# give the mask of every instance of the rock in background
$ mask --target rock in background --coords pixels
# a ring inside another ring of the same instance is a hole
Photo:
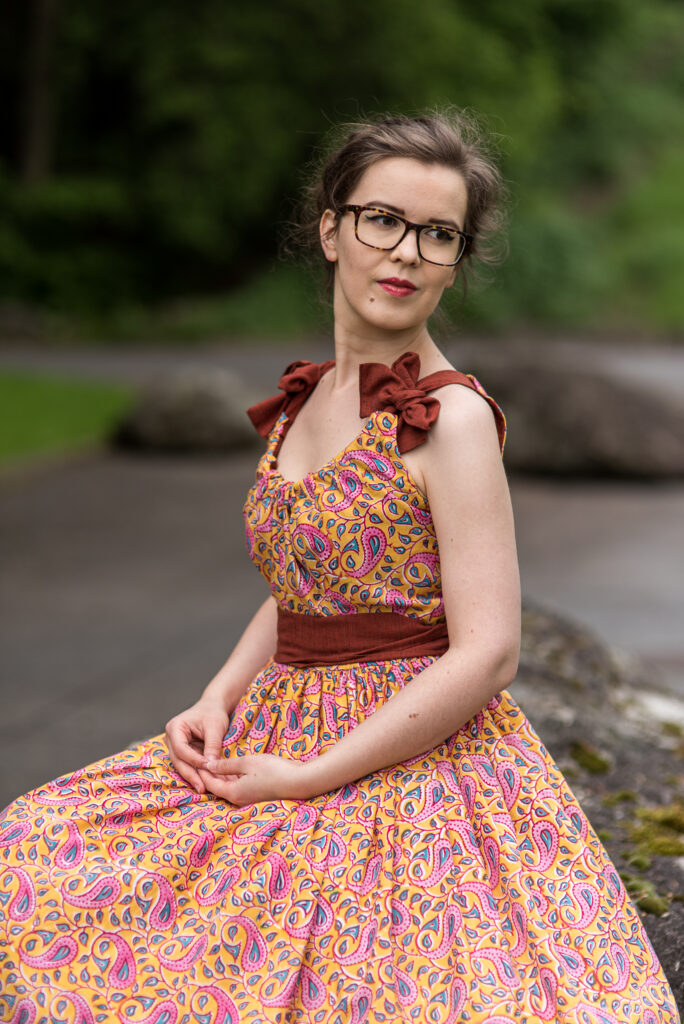
[[[541,475],[641,479],[680,479],[684,477],[684,406],[671,397],[588,368],[577,370],[555,356],[540,354],[540,347],[516,343],[479,346],[468,341],[448,349],[446,354],[459,369],[476,377],[503,408],[509,429],[504,456],[507,471]]]
[[[519,672],[511,691],[563,773],[609,853],[642,916],[649,935],[680,1006],[684,1006],[684,702],[657,692],[658,679],[646,664],[608,646],[584,626],[526,599],[523,606],[523,635]]]
[[[237,376],[225,369],[187,366],[161,375],[141,391],[138,401],[114,431],[112,441],[116,446],[155,451],[182,452],[218,452],[247,448],[260,440],[244,410],[258,400]]]

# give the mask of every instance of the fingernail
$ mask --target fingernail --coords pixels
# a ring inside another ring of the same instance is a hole
[[[204,767],[205,767],[210,771],[214,771],[219,765],[219,761],[215,760],[209,760],[204,763]]]

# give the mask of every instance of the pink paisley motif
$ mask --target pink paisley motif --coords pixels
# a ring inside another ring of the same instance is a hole
[[[59,992],[59,1000],[68,999],[71,1003],[74,1010],[76,1011],[73,1017],[72,1024],[95,1024],[94,1018],[88,1005],[84,999],[79,995],[73,992]],[[65,1019],[60,1012],[60,1020]],[[63,1012],[64,1008],[62,1005],[59,1009]]]
[[[284,971],[278,971],[269,978],[261,990],[259,996],[260,1001],[264,1006],[273,1007],[286,1007],[290,1006],[299,981],[299,969],[295,969],[288,974]],[[283,986],[278,989],[278,985]]]
[[[603,989],[612,992],[619,992],[624,990],[629,980],[630,967],[623,948],[615,942],[610,943],[610,952],[605,953],[598,962],[597,971],[600,983]]]
[[[539,981],[532,986],[532,994],[537,996],[542,1004],[535,1007],[535,1013],[543,1021],[555,1021],[557,1009],[557,995],[558,981],[553,971],[546,967],[539,967]]]
[[[411,820],[417,821],[421,821],[433,815],[443,807],[444,799],[444,790],[440,781],[436,779],[431,779],[422,788],[425,794],[425,802],[422,809],[418,810]]]
[[[105,906],[109,906],[116,902],[121,893],[121,884],[114,875],[107,875],[100,878],[83,892],[74,891],[72,881],[78,882],[82,879],[67,880],[62,884],[61,893],[64,900],[68,903],[78,907],[90,909],[98,909]]]
[[[476,787],[472,778],[465,774],[460,784],[460,788],[466,808],[468,816],[471,817],[474,809],[476,792]]]
[[[394,969],[395,981],[395,989],[398,1001],[402,1006],[407,1007],[415,1003],[418,994],[418,990],[416,985],[412,978],[405,972],[395,965]]]
[[[32,797],[35,802],[41,805],[58,807],[65,806],[77,806],[87,802],[88,796],[78,793],[74,793],[68,794],[60,791],[52,782],[49,786],[33,792]]]
[[[32,954],[20,948],[19,953],[22,961],[30,966],[45,969],[55,969],[70,963],[76,956],[78,952],[78,946],[74,939],[67,935],[59,935],[39,954]]]
[[[369,1014],[372,997],[372,990],[366,986],[361,985],[351,997],[351,1009],[352,1013],[349,1024],[366,1024],[369,1020]]]
[[[576,929],[583,929],[588,927],[596,917],[599,907],[599,897],[597,889],[587,882],[576,882],[571,884],[572,901],[568,901],[572,909],[569,916],[564,913],[564,919]],[[575,920],[572,911],[579,911],[579,918]],[[565,900],[560,905],[566,910]]]
[[[292,887],[292,877],[285,858],[279,854],[273,853],[266,859],[270,869],[270,874],[268,886],[269,895],[273,900],[280,899],[288,895]]]
[[[246,972],[263,966],[267,956],[267,948],[259,929],[253,920],[244,915],[236,915],[228,918],[225,922],[222,929],[222,937],[225,944],[234,945],[240,928],[245,932],[245,940],[240,959],[242,969]]]
[[[423,587],[429,584],[434,584],[436,578],[438,577],[440,565],[438,555],[427,552],[419,552],[406,559],[401,568],[402,574],[407,583],[413,586],[417,585]],[[428,572],[420,576],[414,567],[419,565],[426,567]]]
[[[129,795],[133,796],[150,790],[155,787],[155,782],[143,776],[130,774],[119,777],[109,777],[104,780],[108,787],[125,796]]]
[[[507,735],[506,740],[507,744],[517,750],[528,763],[534,765],[539,768],[543,777],[548,779],[548,768],[540,754],[536,752],[528,741],[519,736],[513,735]]]
[[[498,921],[499,917],[499,912],[496,902],[493,898],[491,890],[485,883],[477,881],[467,881],[459,884],[458,888],[458,892],[473,892],[478,898],[482,912],[486,917],[493,921]]]
[[[164,1000],[154,1007],[151,1013],[144,1017],[140,1018],[134,1018],[127,1015],[125,1019],[127,1024],[177,1024],[178,1016],[178,1010],[175,1004],[168,1000]]]
[[[345,932],[359,933],[359,926],[347,930],[341,934],[335,945],[335,958],[338,963],[344,966],[352,964],[362,963],[368,960],[372,953],[377,927],[377,921],[370,921],[360,929],[360,938],[357,946],[350,949],[351,937]]]
[[[36,1019],[37,1011],[33,1003],[26,999],[20,999],[16,1006],[12,1017],[9,1019],[8,1024],[34,1024]]]
[[[365,865],[361,864],[357,865],[347,876],[347,883],[350,889],[360,895],[365,895],[372,891],[376,888],[377,882],[382,864],[382,857],[380,853],[375,853]]]
[[[408,910],[400,900],[393,897],[391,899],[391,913],[390,936],[394,937],[403,933],[411,925],[411,916]]]
[[[22,842],[31,831],[31,823],[27,821],[11,823],[3,825],[0,835],[0,846],[8,847]]]
[[[532,824],[531,834],[539,856],[538,870],[545,872],[554,862],[557,856],[559,844],[559,837],[557,828],[550,821],[538,821]]]
[[[477,773],[484,783],[491,786],[496,779],[495,771],[490,758],[483,755],[475,754],[470,759]]]
[[[201,906],[211,906],[215,905],[224,899],[226,894],[240,877],[240,868],[235,866],[220,872],[213,872],[207,877],[202,878],[195,888],[194,895]]]
[[[283,736],[290,740],[298,738],[302,733],[302,722],[301,711],[295,700],[291,700],[288,704],[285,710],[285,723],[283,731]]]
[[[67,831],[67,837],[55,854],[55,863],[57,867],[64,870],[78,866],[82,862],[85,849],[85,843],[82,836],[74,822],[67,820],[64,824]]]
[[[457,976],[451,981],[450,1002],[450,1012],[445,1024],[460,1024],[462,1019],[461,1015],[466,1005],[468,991],[466,983],[463,979]]]
[[[208,935],[201,935],[194,940],[188,948],[186,953],[177,959],[171,958],[170,952],[175,950],[175,944],[179,941],[175,938],[169,942],[165,948],[165,953],[161,948],[157,954],[162,965],[167,968],[175,972],[180,972],[188,970],[201,958],[206,950],[208,943]]]
[[[499,882],[500,864],[500,858],[498,845],[492,836],[486,836],[482,843],[482,852],[489,871],[488,885],[493,889],[497,887]]]
[[[107,982],[110,987],[121,990],[132,987],[136,981],[136,971],[134,955],[126,940],[120,934],[109,932],[103,932],[96,940],[96,946],[105,947],[110,943],[114,946],[116,953],[114,961],[108,971]]]
[[[203,867],[210,859],[216,837],[212,830],[208,830],[200,835],[196,840],[191,850],[189,859],[192,866],[196,868]]]
[[[497,948],[492,947],[478,949],[474,955],[476,959],[487,959],[493,964],[501,984],[509,988],[519,980],[512,964],[511,959],[509,954]]]
[[[425,889],[430,889],[441,882],[445,875],[453,869],[454,865],[451,844],[445,837],[437,840],[432,846],[425,848],[425,858],[416,858],[411,862],[410,871],[410,878]],[[429,866],[429,873],[424,877],[420,876],[426,862]]]
[[[437,914],[437,920],[427,921],[423,929],[424,933],[419,941],[422,953],[433,960],[438,960],[446,956],[453,947],[456,935],[464,922],[459,908],[453,905],[447,907],[442,913]],[[434,938],[441,930],[441,939],[433,948],[430,944]]]
[[[457,832],[466,849],[476,857],[480,858],[481,852],[471,825],[463,821],[454,820],[449,822],[449,827]]]
[[[236,845],[241,846],[248,845],[270,837],[279,826],[284,819],[278,819],[273,813],[263,822],[246,821],[243,825],[236,829],[233,838]]]
[[[334,488],[341,491],[343,496],[339,501],[332,503],[326,500],[325,504],[329,511],[341,512],[349,508],[355,501],[362,489],[362,484],[358,475],[353,471],[346,469],[339,469],[336,475]]]
[[[503,794],[506,807],[510,812],[516,801],[521,785],[521,777],[519,771],[512,762],[501,762],[496,765],[495,773]]]
[[[0,878],[6,876],[13,877],[18,884],[16,893],[10,902],[7,910],[11,919],[20,922],[26,921],[35,913],[36,905],[36,894],[33,882],[27,871],[19,867],[10,867],[0,871]]]
[[[250,727],[250,738],[256,739],[260,739],[265,736],[270,735],[272,727],[272,714],[266,703],[260,707],[256,717]]]
[[[388,481],[396,478],[396,471],[392,462],[389,458],[380,454],[372,449],[356,448],[346,452],[341,461],[343,463],[348,463],[360,462],[369,468],[373,475]]]
[[[345,564],[345,569],[349,576],[356,578],[362,578],[373,571],[383,556],[387,545],[387,540],[384,532],[375,527],[365,527],[361,533],[361,544],[363,551],[363,560],[358,568],[353,567],[347,560]]]
[[[200,1019],[207,1024],[240,1024],[240,1015],[234,1002],[228,994],[214,985],[210,985],[195,990],[192,995],[192,1005],[196,1005],[201,1014]],[[210,1018],[206,1012],[209,1004],[208,996],[214,1000],[216,1007],[216,1013]],[[168,1023],[175,1024],[175,1020]]]
[[[155,886],[158,890],[158,896],[149,914],[149,921],[152,928],[160,930],[170,929],[175,924],[177,913],[176,900],[172,886],[166,878],[157,872],[148,871],[140,880],[137,888],[142,891],[142,896],[138,895],[137,899],[147,908],[151,903],[149,893],[154,891]]]
[[[587,967],[586,963],[577,950],[553,942],[552,948],[562,968],[575,979],[579,979],[585,974]]]
[[[528,940],[527,917],[524,909],[521,903],[517,902],[511,903],[510,918],[516,938],[516,943],[510,947],[510,955],[514,957],[518,957],[524,954],[527,948]]]
[[[302,965],[299,980],[302,1001],[307,1010],[317,1010],[325,1001],[326,992],[324,986],[313,970],[306,965]]]

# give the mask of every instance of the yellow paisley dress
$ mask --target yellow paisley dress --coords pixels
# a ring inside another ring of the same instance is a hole
[[[661,967],[619,876],[557,767],[508,691],[504,691],[436,749],[306,801],[280,800],[238,808],[210,795],[198,796],[174,770],[161,735],[39,787],[9,805],[0,819],[0,1021],[16,1024],[120,1022],[124,1024],[505,1024],[544,1021],[572,1024],[674,1024],[680,1019]],[[298,482],[284,481],[277,468],[277,451],[288,417],[283,411],[273,426],[244,508],[248,548],[279,604],[292,612],[321,615],[399,612],[431,625],[444,620],[438,547],[427,500],[411,479],[397,445],[397,413],[379,410],[372,413],[358,436],[325,467]],[[298,668],[268,659],[234,710],[223,746],[231,756],[265,752],[306,760],[326,750],[402,688],[435,656]]]

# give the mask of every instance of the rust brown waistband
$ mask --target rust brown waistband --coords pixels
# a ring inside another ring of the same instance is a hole
[[[445,653],[449,646],[446,622],[428,625],[418,619],[394,612],[343,614],[327,616],[295,613],[278,606],[278,637],[274,660],[279,663],[290,664],[301,667],[433,656],[439,656]]]

